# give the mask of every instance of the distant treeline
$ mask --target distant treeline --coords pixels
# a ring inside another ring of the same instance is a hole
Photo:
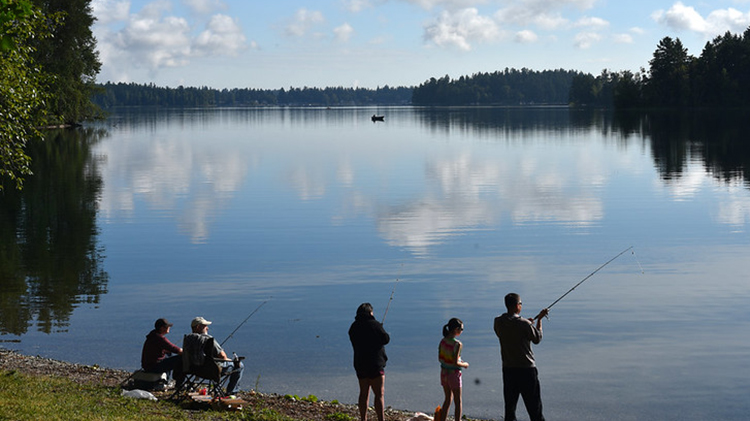
[[[162,106],[185,107],[222,106],[344,106],[381,105],[460,106],[467,105],[569,105],[605,108],[704,107],[750,107],[750,27],[741,35],[734,35],[728,32],[707,43],[698,59],[689,55],[680,40],[666,37],[660,41],[649,63],[649,69],[642,68],[640,72],[603,70],[598,76],[578,71],[560,69],[543,71],[508,69],[491,73],[478,73],[453,79],[447,75],[438,79],[433,77],[416,87],[385,87],[375,89],[332,87],[324,88],[295,88],[272,90],[250,89],[222,89],[180,87],[174,88],[122,83],[101,85],[102,93],[95,96],[93,101],[105,109],[114,106]]]
[[[432,78],[415,88],[412,98],[413,105],[430,105],[434,106],[461,105],[513,105],[536,104],[568,104],[573,78],[583,73],[569,70],[555,70],[535,71],[524,68],[520,70],[507,68],[503,71],[498,71],[491,73],[480,73],[451,80],[447,75],[438,79]]]
[[[742,35],[734,35],[728,32],[707,43],[698,59],[689,55],[680,40],[666,37],[660,41],[649,63],[649,70],[641,69],[639,73],[603,71],[598,77],[581,74],[576,76],[571,89],[571,102],[576,104],[618,108],[675,107],[750,107],[750,27]]]
[[[119,106],[164,106],[168,107],[247,106],[351,106],[374,105],[405,105],[411,103],[412,87],[401,87],[393,88],[386,86],[375,89],[335,87],[321,88],[295,88],[272,90],[240,88],[218,90],[206,87],[180,87],[174,88],[157,86],[153,84],[117,83],[107,83],[100,86],[102,92],[92,98],[94,102],[103,108]]]

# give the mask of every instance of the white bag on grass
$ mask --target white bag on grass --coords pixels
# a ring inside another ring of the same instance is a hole
[[[122,390],[122,396],[140,399],[146,399],[154,401],[158,400],[153,394],[147,391],[142,390],[138,389],[132,390]]]

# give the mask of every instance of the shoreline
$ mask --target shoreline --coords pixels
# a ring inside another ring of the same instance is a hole
[[[87,365],[67,362],[39,356],[29,356],[0,345],[0,372],[18,372],[32,376],[40,376],[63,377],[80,384],[94,384],[117,389],[132,373],[128,371],[103,367],[96,365]],[[352,420],[359,420],[357,404],[343,404],[335,401],[327,402],[303,398],[297,399],[290,396],[271,393],[261,393],[252,391],[242,391],[236,394],[249,403],[245,412],[258,409],[270,409],[295,420],[316,421],[328,421],[333,417],[343,414],[350,416]],[[386,407],[385,414],[385,421],[405,421],[415,416],[417,412]],[[171,395],[171,390],[166,392],[156,392],[153,394],[162,400]],[[375,414],[371,407],[368,416],[368,420],[376,420]]]

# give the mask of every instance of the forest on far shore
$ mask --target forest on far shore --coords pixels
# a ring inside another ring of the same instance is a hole
[[[741,35],[726,34],[707,42],[699,58],[691,56],[678,38],[665,37],[659,42],[647,69],[643,68],[638,72],[604,70],[598,75],[563,69],[538,71],[527,69],[507,69],[490,73],[478,73],[453,79],[446,75],[440,78],[433,77],[416,87],[379,87],[375,89],[334,87],[320,88],[295,88],[270,90],[243,88],[217,90],[206,87],[158,87],[153,84],[109,83],[99,86],[101,92],[93,97],[94,103],[104,108],[119,106],[165,106],[176,107],[233,106],[355,106],[378,105],[462,106],[568,105],[616,109],[666,107],[750,107],[750,27]]]
[[[207,107],[278,106],[355,106],[378,105],[411,105],[412,88],[403,87],[393,88],[386,86],[375,89],[334,87],[322,88],[295,88],[271,90],[244,88],[225,89],[219,90],[206,87],[160,87],[153,84],[115,83],[108,83],[99,86],[101,92],[92,98],[93,102],[103,108],[123,106]]]

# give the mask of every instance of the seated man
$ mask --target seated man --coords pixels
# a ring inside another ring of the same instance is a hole
[[[220,364],[222,368],[222,375],[231,372],[226,392],[230,395],[236,392],[236,387],[242,376],[244,365],[239,360],[235,361],[229,358],[218,342],[213,341],[214,345],[211,357],[223,360]],[[193,319],[191,323],[192,334],[187,336],[196,334],[204,338],[199,339],[202,343],[206,339],[212,338],[208,333],[208,327],[212,322],[205,319],[199,316]]]
[[[155,328],[147,336],[143,346],[141,363],[143,371],[154,373],[169,373],[175,370],[181,371],[181,355],[183,350],[175,345],[164,336],[169,333],[172,324],[165,319],[160,317],[155,323]],[[167,357],[168,354],[177,354],[170,357]]]

